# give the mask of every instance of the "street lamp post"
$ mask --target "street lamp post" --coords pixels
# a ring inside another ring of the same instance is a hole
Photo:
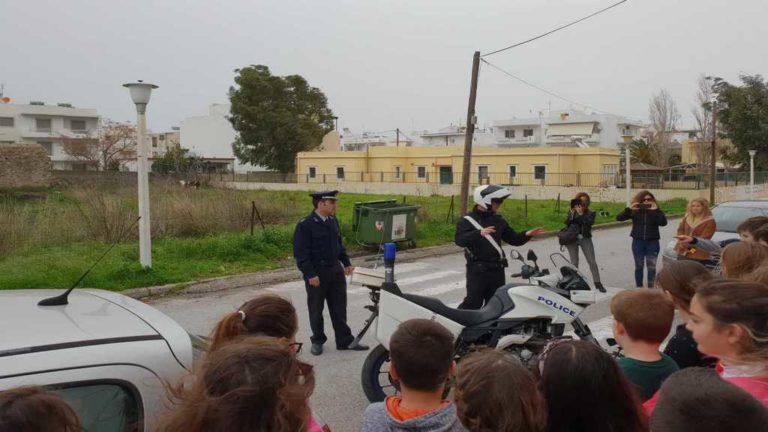
[[[139,228],[140,262],[142,267],[150,269],[152,265],[151,250],[151,234],[149,188],[148,177],[148,152],[146,140],[146,107],[149,102],[152,90],[159,87],[157,85],[146,83],[141,80],[135,83],[127,83],[122,86],[129,89],[131,98],[136,106],[137,112],[137,153],[139,217]]]
[[[756,150],[750,150],[748,151],[750,158],[750,200],[754,200],[754,158],[756,154]]]

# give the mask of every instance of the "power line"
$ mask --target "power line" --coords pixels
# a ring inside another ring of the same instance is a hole
[[[566,28],[574,25],[578,23],[600,14],[620,5],[626,2],[628,0],[622,0],[618,2],[600,10],[589,15],[559,27],[542,34],[526,40],[501,49],[483,55],[480,57],[486,57],[523,45],[544,37]]]
[[[551,91],[545,89],[536,85],[505,70],[491,63],[484,59],[481,59],[482,62],[508,76],[528,86],[554,97],[569,103],[577,105],[582,107],[591,109],[591,110],[608,114],[612,114],[607,111],[598,109],[589,105],[578,102],[559,95]],[[613,114],[618,116],[618,114]]]

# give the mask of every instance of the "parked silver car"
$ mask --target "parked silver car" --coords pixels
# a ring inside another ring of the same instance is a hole
[[[768,200],[758,200],[754,201],[738,201],[726,202],[713,207],[712,212],[717,225],[717,229],[712,239],[713,241],[720,242],[730,239],[738,239],[739,237],[737,230],[738,225],[750,218],[756,216],[768,216]],[[674,249],[677,242],[674,239],[668,243],[663,252],[663,262],[665,263],[678,260],[678,256]]]
[[[54,290],[14,290],[0,292],[0,390],[27,385],[40,385],[56,391],[76,410],[83,422],[84,430],[106,432],[148,431],[163,407],[164,388],[161,380],[175,381],[192,369],[195,357],[203,351],[202,341],[189,335],[180,325],[159,311],[141,302],[120,294],[101,290],[75,290],[69,297],[69,303],[61,306],[39,306],[38,301],[62,292]]]

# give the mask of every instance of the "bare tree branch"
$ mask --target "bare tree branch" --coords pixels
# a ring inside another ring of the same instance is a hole
[[[653,152],[655,165],[662,167],[667,167],[674,150],[672,147],[672,135],[676,130],[680,119],[680,115],[676,104],[667,90],[661,88],[660,92],[652,97],[649,104],[649,115],[651,126],[653,130],[651,137],[650,147]]]
[[[77,160],[87,161],[96,164],[100,170],[114,169],[119,166],[121,159],[130,157],[135,154],[136,146],[136,128],[130,124],[104,120],[99,127],[97,136],[83,135],[73,137],[61,136],[56,140],[62,144],[64,152]]]
[[[694,146],[693,152],[697,160],[699,173],[704,175],[708,172],[711,161],[711,151],[712,131],[713,133],[711,102],[714,93],[711,85],[704,75],[700,75],[697,81],[698,90],[696,95],[697,105],[692,111],[699,132],[697,136],[697,142],[693,144]]]

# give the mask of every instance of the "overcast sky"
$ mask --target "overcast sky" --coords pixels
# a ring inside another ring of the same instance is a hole
[[[136,112],[122,83],[141,79],[158,85],[148,110],[150,128],[159,131],[178,124],[186,117],[206,113],[209,103],[223,103],[237,67],[263,63],[278,75],[299,74],[325,92],[341,126],[355,130],[436,129],[452,123],[465,122],[472,54],[476,50],[487,53],[535,35],[612,4],[617,0],[230,0],[68,0],[3,0],[0,8],[0,83],[5,83],[5,94],[21,104],[35,99],[98,109],[101,115],[119,121],[133,120]],[[703,73],[735,81],[740,73],[765,74],[768,69],[768,25],[768,0],[630,0],[606,13],[528,45],[489,57],[488,61],[554,93],[604,111],[646,120],[650,96],[661,88],[669,89],[684,116],[684,125],[691,125],[697,77]],[[480,125],[497,119],[528,116],[543,108],[566,109],[569,104],[530,88],[486,66],[481,69],[477,107]]]

